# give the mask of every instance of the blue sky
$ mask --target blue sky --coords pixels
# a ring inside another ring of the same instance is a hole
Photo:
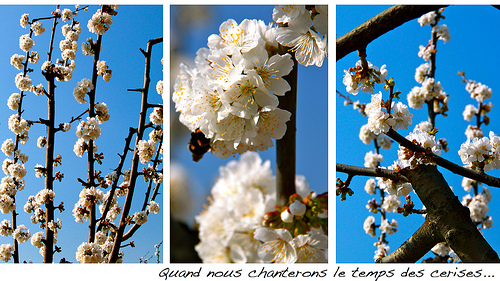
[[[296,173],[304,175],[309,183],[312,190],[322,193],[327,191],[328,179],[327,172],[328,164],[327,153],[328,145],[327,141],[328,131],[328,101],[327,90],[328,60],[325,60],[321,69],[314,66],[304,67],[300,65],[299,69],[297,123],[297,160]],[[180,48],[184,57],[183,63],[192,64],[197,50],[202,47],[206,47],[208,35],[218,34],[220,23],[232,18],[238,23],[245,19],[260,19],[267,23],[272,22],[272,13],[274,6],[270,5],[266,6],[252,5],[250,6],[210,6],[209,15],[210,20],[195,28],[188,29],[183,35],[188,43]],[[191,154],[186,147],[190,137],[186,135],[178,143],[174,144],[171,149],[172,159],[181,163],[188,169],[194,186],[194,191],[198,201],[194,203],[199,208],[196,212],[200,210],[206,198],[218,175],[218,168],[227,164],[230,160],[240,158],[219,159],[210,153],[206,154],[202,160],[196,163],[191,160]],[[271,160],[271,167],[275,175],[275,147],[260,153],[262,160]],[[173,22],[171,28],[171,41],[176,40],[178,30]],[[170,7],[172,22],[179,12],[178,7],[174,5]]]
[[[127,89],[143,87],[144,71],[144,57],[138,48],[146,49],[147,40],[163,36],[163,9],[162,5],[139,6],[121,5],[110,29],[104,34],[100,59],[105,60],[113,73],[110,82],[105,83],[100,76],[97,83],[96,100],[107,104],[112,118],[101,126],[101,136],[97,141],[99,151],[104,153],[103,166],[96,165],[96,169],[101,169],[105,175],[117,167],[119,158],[117,154],[123,152],[123,146],[129,127],[137,127],[140,108],[140,95],[136,92],[127,92]],[[87,239],[88,223],[79,224],[74,221],[72,211],[82,187],[76,178],[86,179],[87,163],[86,158],[78,158],[73,151],[73,146],[77,139],[75,133],[78,123],[73,123],[70,132],[56,134],[55,154],[61,153],[63,165],[55,169],[64,173],[65,177],[61,183],[55,182],[54,187],[56,194],[55,202],[64,201],[66,211],[60,214],[56,213],[54,217],[62,219],[63,226],[58,237],[58,246],[62,247],[62,253],[56,253],[54,259],[57,263],[63,257],[74,263],[76,248]],[[0,130],[1,142],[8,138],[16,138],[8,128],[8,117],[15,112],[7,108],[7,100],[11,93],[18,92],[13,79],[20,72],[10,64],[10,57],[14,54],[23,54],[19,47],[19,36],[30,32],[19,25],[21,14],[28,13],[31,19],[50,16],[56,5],[42,6],[1,6],[0,17],[5,27],[0,32],[2,39],[0,46],[0,65],[3,70],[0,80],[3,104],[0,114]],[[84,56],[81,52],[81,44],[89,37],[96,39],[96,35],[88,33],[87,22],[99,6],[91,6],[87,13],[81,12],[76,18],[81,24],[82,28],[76,60],[77,65],[71,80],[67,82],[56,82],[56,123],[67,122],[73,116],[77,116],[88,107],[88,103],[78,104],[71,93],[77,82],[84,78],[91,78],[93,57]],[[33,168],[37,163],[44,164],[45,150],[35,147],[38,136],[45,135],[45,127],[35,124],[30,130],[30,138],[27,144],[21,147],[21,151],[30,157],[27,164],[26,188],[16,196],[18,219],[18,224],[25,224],[33,234],[41,230],[29,221],[29,215],[22,210],[28,196],[36,193],[43,188],[43,180],[34,177]],[[139,229],[131,240],[135,241],[136,248],[125,247],[125,262],[136,262],[149,251],[152,255],[155,245],[163,240],[163,217],[161,212],[157,215],[152,214],[148,218],[148,222]],[[30,74],[34,84],[46,83],[40,72],[40,66],[47,57],[52,20],[42,22],[46,32],[33,38],[35,42],[34,48],[40,55],[40,61],[34,65],[29,65],[36,70]],[[161,60],[163,56],[163,43],[153,48],[151,79],[150,103],[161,104],[162,100],[155,90],[156,82],[163,79]],[[47,113],[46,98],[27,93],[23,103],[25,119],[36,120],[40,117],[46,118]],[[42,257],[29,241],[20,245],[20,261],[43,262]],[[143,180],[139,177],[136,199],[130,212],[136,212],[142,203],[145,186]],[[60,29],[65,23],[59,23],[57,27],[58,32],[55,38],[54,57],[60,57],[59,42],[62,37]],[[0,244],[12,243],[12,238],[0,237]],[[1,214],[0,220],[11,219],[9,215]],[[161,194],[156,199],[163,207]],[[74,9],[74,6],[61,6],[61,10],[65,8]],[[131,168],[128,160],[125,168]],[[148,166],[140,165],[139,170]]]
[[[471,98],[457,73],[464,70],[467,78],[486,84],[493,89],[492,102],[494,106],[490,114],[491,122],[489,126],[482,126],[485,135],[492,131],[499,135],[500,126],[497,101],[499,100],[497,94],[500,86],[496,72],[490,70],[497,64],[498,58],[495,54],[498,46],[498,37],[491,32],[499,29],[498,10],[491,6],[451,6],[445,9],[443,14],[446,18],[439,23],[446,24],[450,30],[451,40],[444,44],[438,41],[436,80],[440,81],[446,93],[450,96],[448,117],[438,116],[435,125],[439,129],[438,138],[447,138],[450,151],[440,155],[447,159],[461,165],[458,153],[460,146],[466,139],[464,132],[469,122],[462,119],[462,111],[468,103],[477,107],[477,102]],[[378,38],[367,46],[367,60],[380,68],[385,63],[388,70],[388,77],[394,77],[396,84],[395,88],[401,91],[401,101],[407,105],[406,96],[414,86],[420,85],[414,80],[415,69],[424,62],[418,55],[419,45],[427,45],[430,38],[430,26],[421,27],[415,19]],[[363,188],[367,177],[358,176],[353,179],[350,186],[356,193],[342,202],[337,197],[337,234],[337,262],[373,262],[376,238],[368,235],[363,231],[363,223],[367,216],[371,215],[364,206],[373,196],[366,194]],[[367,118],[362,116],[350,106],[343,106],[343,98],[336,97],[336,162],[340,163],[363,166],[365,153],[374,149],[372,145],[364,145],[358,137],[359,129],[362,125],[367,123]],[[352,6],[338,5],[336,9],[336,37],[339,37],[390,6]],[[421,224],[425,219],[419,215],[413,215],[408,219],[399,214],[390,213],[389,220],[395,219],[400,223],[398,232],[388,237],[391,252],[397,249]],[[493,228],[483,232],[487,240],[494,249],[500,249],[500,242],[495,234],[498,226],[498,209],[494,207],[499,193],[498,188],[490,187],[493,197],[488,214],[492,216],[494,221]],[[336,89],[345,95],[346,91],[342,81],[344,70],[354,66],[358,59],[356,51],[336,62]],[[466,194],[461,185],[462,177],[439,168],[460,200]],[[385,160],[380,165],[385,166],[392,165],[397,156],[397,146],[393,145],[391,151],[381,150]],[[410,109],[414,117],[411,129],[420,122],[427,119],[426,108],[418,110]],[[370,95],[362,92],[357,95],[350,98],[365,103],[370,102]],[[415,193],[411,193],[417,209],[423,207]],[[500,172],[497,170],[487,173],[493,176],[500,177]],[[406,137],[410,130],[403,130],[398,132]],[[339,172],[337,176],[344,180],[348,176]],[[375,92],[381,91],[388,96],[380,86]],[[381,216],[374,215],[378,224]],[[479,16],[481,20],[469,20]]]

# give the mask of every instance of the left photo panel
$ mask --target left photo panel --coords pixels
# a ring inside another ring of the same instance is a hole
[[[7,106],[0,111],[0,128],[3,174],[0,186],[0,260],[10,263],[161,263],[163,254],[163,100],[163,5],[48,5],[30,6],[1,5],[0,17],[5,27],[0,32],[3,39],[0,49],[2,95]]]

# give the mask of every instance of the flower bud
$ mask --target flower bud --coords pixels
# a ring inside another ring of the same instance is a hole
[[[281,214],[281,218],[284,222],[288,223],[293,221],[294,215],[293,215],[288,211],[290,210],[284,210]]]
[[[306,210],[306,205],[301,202],[297,200],[294,203],[290,204],[289,210],[291,214],[292,214],[295,216],[302,216],[305,214]],[[282,219],[283,217],[283,212],[282,214]]]

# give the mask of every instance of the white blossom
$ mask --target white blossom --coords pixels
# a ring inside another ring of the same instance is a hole
[[[14,230],[13,234],[12,234],[14,239],[16,239],[19,244],[21,244],[29,240],[31,236],[31,233],[29,229],[24,225],[20,225]]]
[[[2,260],[5,262],[9,262],[10,259],[14,250],[14,245],[8,244],[4,244],[0,245],[0,260]]]
[[[365,162],[364,165],[365,167],[374,168],[378,167],[383,160],[383,155],[375,153],[374,153],[371,151],[370,151],[365,154],[365,159],[364,157]]]
[[[145,141],[147,140],[140,140],[138,144],[138,145],[137,149],[140,161],[143,164],[145,164],[151,160],[156,150],[156,144],[151,140]]]
[[[30,38],[29,34],[24,34],[26,35],[22,35],[19,39],[19,43],[20,49],[24,51],[25,52],[27,52],[35,45],[34,40]]]
[[[365,191],[369,194],[376,194],[376,183],[375,179],[371,178],[367,180],[365,184]]]
[[[2,144],[1,149],[3,153],[7,156],[12,156],[14,151],[15,145],[14,141],[13,140],[9,138],[10,139],[6,139]]]
[[[78,248],[76,254],[76,260],[80,262],[81,263],[100,263],[104,261],[103,258],[103,252],[101,248],[98,244],[83,242]]]
[[[17,69],[20,70],[23,68],[23,64],[25,60],[25,56],[23,55],[14,54],[11,58],[10,63],[12,65]]]
[[[363,227],[364,231],[369,235],[373,237],[374,237],[376,233],[375,232],[375,228],[374,226],[375,222],[375,218],[372,216],[368,216],[364,222]]]
[[[144,224],[147,220],[147,213],[144,211],[141,211],[134,213],[134,216],[133,214],[135,224],[140,225]]]
[[[259,228],[255,231],[254,238],[263,242],[263,243],[258,250],[258,254],[261,259],[265,262],[282,263],[292,263],[296,262],[298,258],[296,250],[291,243],[293,238],[288,230],[284,229],[275,229]]]
[[[401,206],[401,200],[395,195],[389,195],[384,198],[384,201],[381,207],[384,210],[387,212],[397,212],[397,208]]]
[[[88,22],[87,26],[90,32],[100,35],[102,35],[109,29],[111,24],[112,24],[112,16],[107,13],[102,12],[100,8],[92,17]]]
[[[465,108],[463,112],[463,114],[464,120],[469,121],[471,121],[474,116],[478,113],[478,110],[474,105],[468,104]]]
[[[418,23],[422,26],[428,25],[432,25],[436,24],[436,16],[437,16],[434,10],[423,15],[418,19]]]
[[[36,36],[41,35],[45,30],[41,21],[36,21],[31,25],[31,29],[32,29],[35,35]]]
[[[380,227],[379,227],[382,233],[392,234],[396,232],[398,228],[398,224],[396,220],[393,219],[391,223],[386,219],[382,221]]]

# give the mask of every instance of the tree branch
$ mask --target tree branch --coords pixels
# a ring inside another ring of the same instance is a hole
[[[295,183],[296,161],[296,119],[297,97],[297,86],[298,64],[297,60],[293,58],[294,64],[293,68],[289,74],[283,77],[289,84],[291,88],[284,96],[279,96],[279,107],[290,112],[291,113],[290,120],[286,123],[287,129],[283,137],[276,141],[276,188],[276,204],[281,205],[288,203],[290,195],[296,193]],[[279,48],[280,55],[286,53],[289,49],[280,45]]]
[[[429,218],[425,218],[433,222],[437,226],[439,234],[455,252],[463,262],[500,262],[498,255],[491,247],[479,231],[471,219],[469,209],[463,206],[446,182],[444,178],[435,165],[421,165],[413,169],[404,169],[401,171],[410,181],[415,191],[426,208]]]
[[[370,19],[351,31],[336,39],[336,59],[337,61],[352,52],[365,47],[371,42],[382,35],[397,27],[426,13],[446,6],[447,5],[414,5],[396,5],[386,10],[374,17]]]
[[[490,186],[496,187],[500,187],[500,178],[493,177],[486,174],[477,172],[471,169],[465,168],[432,153],[427,152],[424,148],[420,146],[415,144],[397,133],[391,129],[385,134],[403,146],[414,151],[426,153],[431,156],[435,163],[440,166],[454,173],[486,184]]]
[[[387,169],[377,168],[369,168],[354,166],[343,164],[337,163],[336,168],[338,172],[345,173],[351,175],[359,176],[378,177],[386,178],[390,179],[394,181],[401,181],[408,182],[408,179],[403,175],[396,171]]]
[[[144,85],[142,93],[141,109],[135,144],[134,147],[129,185],[123,208],[122,213],[116,234],[115,240],[109,261],[111,263],[117,263],[119,251],[127,221],[127,217],[129,214],[131,206],[138,173],[137,168],[138,170],[139,157],[137,149],[139,141],[143,139],[144,127],[146,121],[148,92],[150,80],[150,68],[152,48],[154,45],[163,41],[163,37],[148,40],[147,49],[144,55],[145,55],[145,64]]]
[[[395,251],[389,255],[381,258],[376,261],[378,263],[414,263],[426,254],[438,243],[444,241],[443,237],[439,235],[435,222],[431,222],[431,220],[427,219],[430,216],[427,216],[426,219],[420,228],[406,241]]]

